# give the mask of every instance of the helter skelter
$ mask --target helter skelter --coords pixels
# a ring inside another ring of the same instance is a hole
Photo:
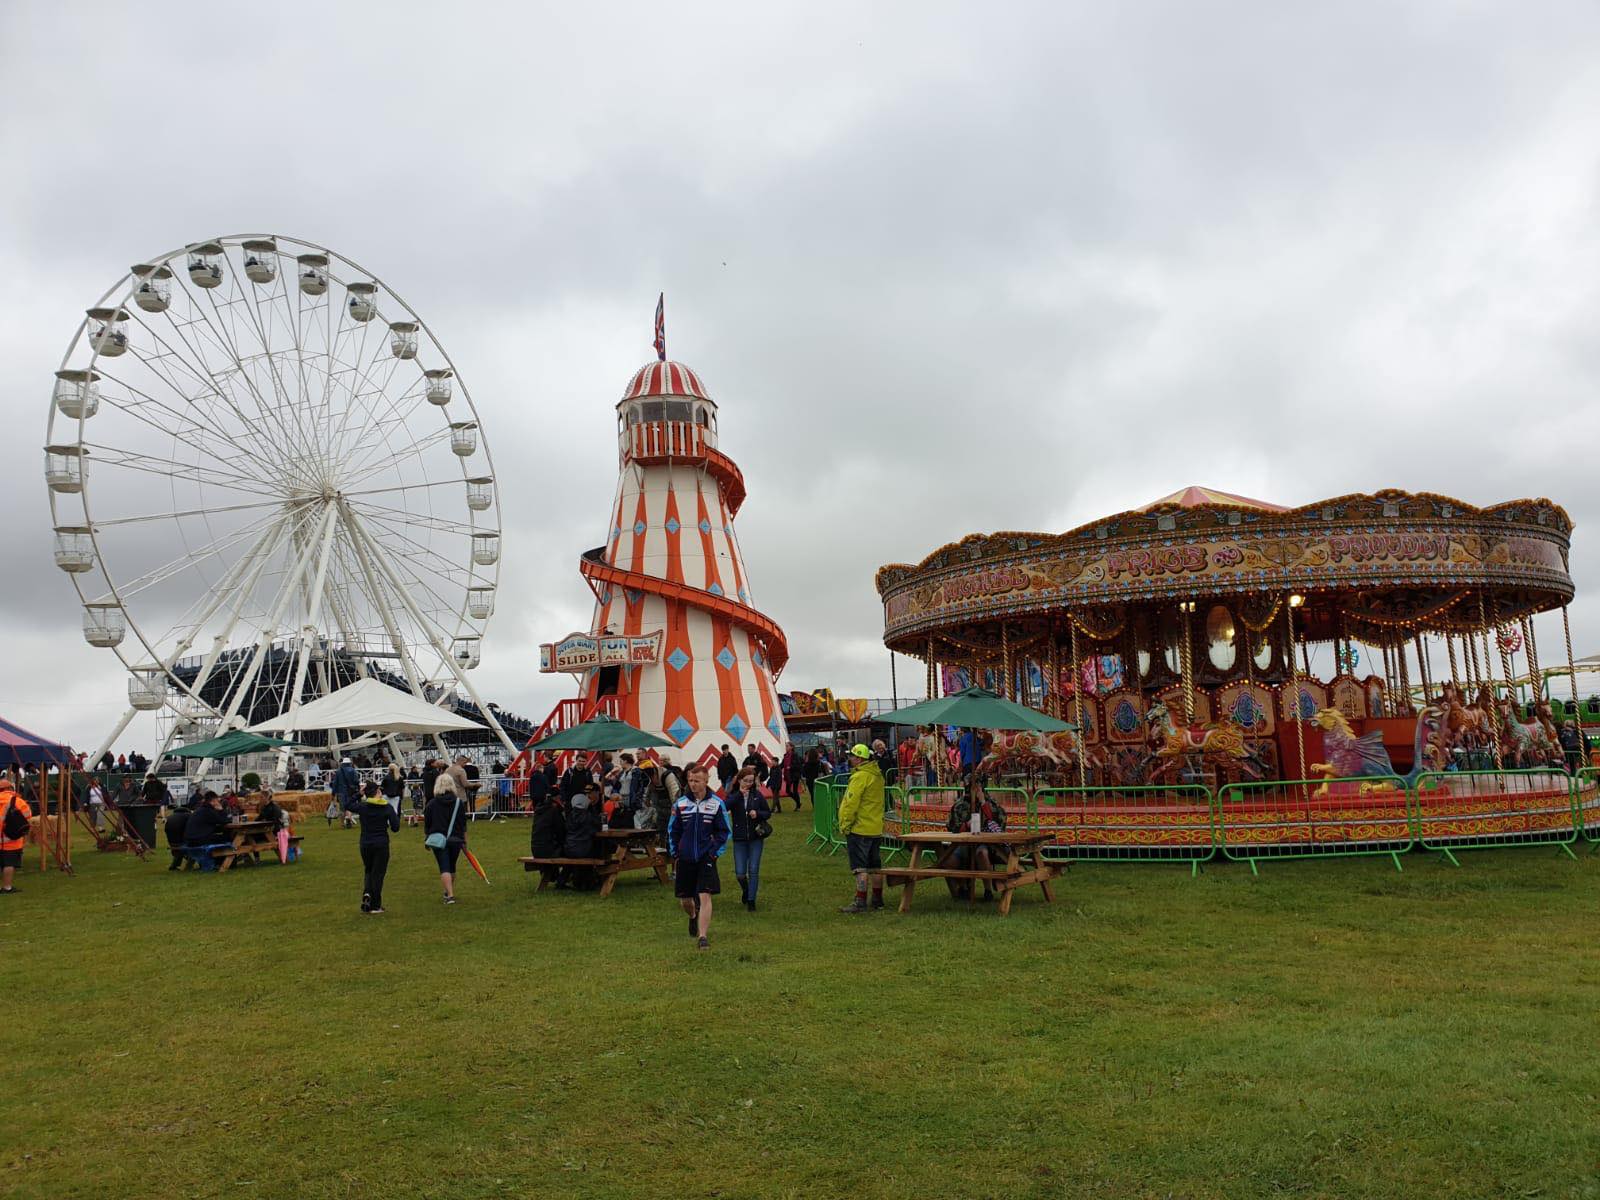
[[[1541,768],[1561,761],[1555,716],[1545,696],[1523,711],[1514,703],[1513,679],[1540,676],[1536,616],[1560,613],[1560,656],[1570,664],[1570,518],[1550,500],[1515,500],[1483,509],[1446,496],[1389,490],[1334,498],[1291,508],[1194,486],[1061,534],[1012,533],[967,536],[913,565],[885,565],[875,580],[884,605],[886,646],[926,663],[930,695],[977,681],[1078,724],[1080,734],[997,745],[990,766],[1003,775],[1012,751],[1024,750],[1030,777],[1084,789],[1187,784],[1214,789],[1281,780]]]

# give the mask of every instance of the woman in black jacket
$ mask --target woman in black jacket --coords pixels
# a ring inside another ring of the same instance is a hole
[[[379,785],[382,794],[398,814],[405,789],[406,781],[398,764],[391,763],[386,774]]]
[[[534,812],[530,840],[530,855],[535,858],[558,858],[563,856],[566,825],[564,812],[553,794],[546,793]],[[541,883],[554,881],[560,875],[557,867],[540,867]]]
[[[376,784],[369,782],[364,787],[363,801],[358,809],[359,848],[364,868],[364,879],[361,911],[374,915],[383,913],[382,890],[390,855],[390,831],[398,832],[400,825],[398,812],[380,792]]]
[[[770,820],[771,809],[765,796],[756,782],[757,776],[755,767],[743,767],[723,799],[729,816],[736,877],[740,885],[743,901],[748,911],[755,912],[761,860],[765,842],[756,833],[757,824]]]
[[[443,847],[434,847],[433,852],[439,868],[445,904],[454,904],[453,882],[459,857],[466,844],[466,806],[453,778],[447,773],[439,772],[434,782],[434,793],[424,812],[425,836],[430,837],[436,834],[442,835],[445,843]]]

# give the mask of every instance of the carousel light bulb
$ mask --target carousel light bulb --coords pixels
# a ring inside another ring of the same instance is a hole
[[[1287,600],[1291,608],[1300,608],[1305,602],[1305,597],[1300,594],[1291,594]]]

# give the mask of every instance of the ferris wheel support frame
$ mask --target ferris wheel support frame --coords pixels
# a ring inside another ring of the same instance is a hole
[[[381,588],[374,588],[372,594],[376,608],[390,638],[391,646],[401,662],[402,670],[413,693],[419,700],[425,698],[416,666],[406,651],[404,641]],[[352,532],[352,544],[363,572],[371,582],[376,576],[363,538]],[[436,733],[431,735],[437,749],[442,756],[447,752],[442,736]]]
[[[272,554],[285,535],[285,521],[280,517],[261,537],[248,555],[237,564],[216,588],[216,595],[195,626],[196,631],[203,627],[229,594],[233,595],[232,615],[223,630],[216,636],[197,673],[194,685],[186,688],[195,699],[221,718],[221,712],[203,698],[203,692],[243,612],[243,599],[251,590],[271,559]],[[181,641],[169,664],[161,664],[166,668],[169,679],[177,679],[173,669],[181,655],[192,643],[194,635],[190,634]],[[156,762],[161,761],[179,734],[179,722],[175,719],[162,744]],[[242,588],[235,587],[240,577],[248,572],[248,580]],[[252,557],[257,561],[245,572],[246,564]]]
[[[314,551],[315,542],[311,541],[297,558],[280,591],[271,614],[254,645],[249,666],[234,687],[233,693],[219,724],[219,735],[229,732],[228,725],[235,718],[246,695],[253,687],[262,667],[274,633],[281,627],[283,615]],[[207,757],[198,764],[196,775],[203,775],[213,761]],[[330,505],[323,519],[324,527],[331,521],[333,510]],[[319,540],[324,530],[319,529]]]
[[[467,692],[489,725],[509,754],[516,755],[519,749],[511,741],[496,718],[457,665],[453,656],[429,621],[423,615],[375,546],[366,530],[357,523],[349,527],[368,542],[373,559],[393,587],[412,617],[427,634],[451,674]]]
[[[291,741],[296,730],[292,720],[299,708],[311,654],[310,647],[317,637],[317,627],[324,599],[327,570],[337,528],[338,507],[330,505],[327,510],[315,578],[311,586],[306,619],[301,628],[295,671],[287,712],[290,722],[281,732],[281,736]]]
[[[269,538],[276,542],[283,529],[280,520],[264,531],[248,553],[232,566],[213,591],[211,601],[193,626],[197,632],[232,593],[237,579],[261,553]],[[200,693],[241,614],[241,607],[236,602],[232,619],[206,656],[193,688],[184,687],[194,698],[205,704]],[[98,762],[140,711],[130,705],[88,761],[92,763]],[[171,669],[193,643],[194,636],[192,632],[178,644],[168,662],[153,663],[165,672],[168,680],[179,682]],[[177,736],[177,724],[169,731],[153,761],[158,765]],[[251,576],[251,586],[271,554],[261,557]]]

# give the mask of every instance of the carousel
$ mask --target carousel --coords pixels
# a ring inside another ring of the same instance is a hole
[[[876,576],[890,650],[924,661],[930,697],[976,683],[1073,723],[1073,734],[997,736],[983,764],[988,776],[1079,790],[1188,784],[1210,788],[1301,781],[1304,795],[1403,789],[1423,773],[1511,771],[1561,765],[1557,709],[1536,693],[1520,704],[1512,681],[1540,677],[1540,616],[1558,661],[1571,667],[1569,543],[1572,521],[1549,500],[1517,500],[1482,508],[1446,496],[1389,490],[1288,507],[1204,488],[1192,487],[1060,534],[1010,532],[967,536],[916,563],[884,566]]]

